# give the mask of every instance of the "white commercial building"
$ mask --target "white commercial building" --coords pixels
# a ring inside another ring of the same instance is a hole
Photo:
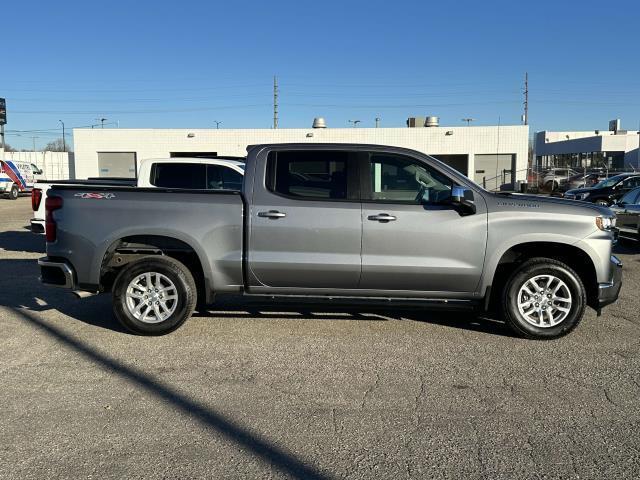
[[[147,158],[226,155],[231,156],[245,156],[247,145],[267,143],[355,143],[388,145],[408,148],[432,155],[451,165],[480,184],[485,183],[488,188],[496,188],[503,184],[526,179],[529,130],[527,126],[468,126],[444,127],[435,126],[411,128],[322,128],[286,129],[74,129],[75,178],[101,177],[129,177],[135,175],[140,161]]]
[[[5,151],[3,159],[14,161],[24,162],[33,164],[40,168],[43,172],[43,178],[53,180],[65,180],[73,177],[74,167],[74,154],[71,152],[31,151],[11,152]]]
[[[566,131],[558,132],[546,131],[536,132],[535,145],[536,164],[540,167],[555,167],[579,169],[584,168],[606,168],[610,170],[640,170],[640,131],[627,131],[619,129],[619,121],[611,121],[609,131],[592,130],[588,131]]]

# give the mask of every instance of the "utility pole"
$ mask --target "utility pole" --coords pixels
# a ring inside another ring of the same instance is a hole
[[[381,120],[381,118],[380,117],[376,117],[375,120],[375,128],[379,128],[379,124]]]
[[[35,140],[39,138],[38,136],[34,136],[30,137],[32,139],[33,145],[33,152],[35,152],[36,151]]]
[[[528,96],[529,92],[528,87],[528,72],[525,72],[524,94],[524,112],[523,123],[524,125],[528,125]]]
[[[277,78],[274,74],[273,81],[273,128],[276,129],[278,128],[278,87]]]
[[[5,98],[0,98],[0,160],[4,158],[5,148],[5,135],[4,126],[6,123],[6,103]]]
[[[217,124],[216,125],[216,129],[219,129],[219,125],[223,122],[221,121],[213,120],[213,123]]]
[[[463,118],[460,120],[467,123],[467,126],[470,126],[470,123],[476,119],[473,118]]]
[[[63,148],[63,152],[66,152],[66,146],[65,129],[65,125],[63,121],[61,120],[58,122],[62,124],[62,130]],[[35,148],[34,149],[35,151]]]

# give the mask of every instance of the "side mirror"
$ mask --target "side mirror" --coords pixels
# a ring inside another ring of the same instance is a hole
[[[459,186],[453,186],[451,194],[451,204],[455,206],[461,214],[465,215],[476,214],[476,207],[474,202],[474,198],[473,191],[467,188]]]

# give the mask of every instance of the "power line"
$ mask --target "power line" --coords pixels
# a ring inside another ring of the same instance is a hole
[[[165,113],[187,112],[210,111],[226,109],[248,108],[252,108],[270,106],[269,104],[253,104],[249,105],[229,105],[213,107],[174,109],[135,110],[104,110],[104,114],[118,115],[127,114],[142,114]],[[12,111],[13,114],[49,114],[72,115],[91,115],[96,113],[91,110],[79,111],[42,110],[19,110],[17,111]]]

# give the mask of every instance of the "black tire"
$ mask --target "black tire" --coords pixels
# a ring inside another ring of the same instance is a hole
[[[182,325],[193,313],[197,300],[197,288],[192,274],[184,264],[172,258],[161,256],[144,258],[131,263],[122,268],[115,280],[112,291],[113,313],[124,327],[136,334],[151,336],[162,335],[172,332]],[[136,318],[127,305],[126,291],[130,283],[137,277],[149,272],[159,273],[169,279],[175,286],[177,297],[175,309],[168,318],[156,323],[149,323]]]
[[[8,195],[8,198],[11,200],[17,200],[17,199],[19,195],[19,190],[18,186],[14,184],[11,189]]]
[[[604,199],[599,199],[594,202],[597,205],[608,207],[612,204],[608,201]]]
[[[559,261],[548,258],[533,258],[523,263],[511,276],[507,282],[503,291],[502,306],[504,318],[513,331],[525,338],[540,340],[549,340],[559,338],[571,332],[579,323],[583,317],[587,302],[585,287],[577,273],[567,265]],[[517,305],[519,291],[526,281],[536,276],[546,274],[553,275],[564,282],[571,293],[572,303],[568,315],[558,324],[552,327],[541,327],[535,326],[528,322],[520,312]]]

